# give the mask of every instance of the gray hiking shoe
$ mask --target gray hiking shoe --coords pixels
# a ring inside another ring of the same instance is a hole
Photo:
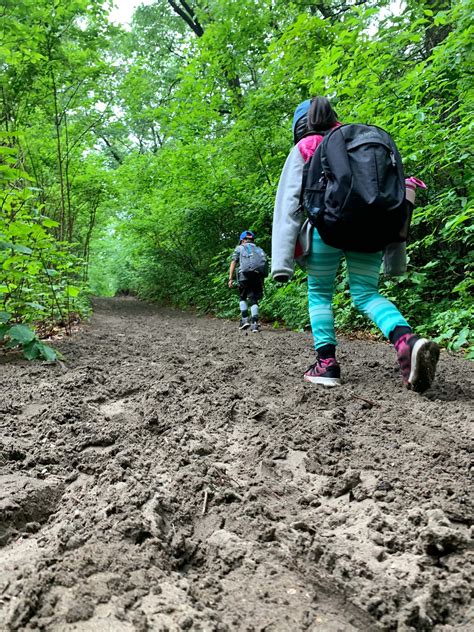
[[[259,330],[259,326],[258,321],[252,321],[252,322],[250,326],[250,331],[253,332],[258,332]]]
[[[250,326],[249,318],[247,317],[245,317],[241,319],[239,327],[240,330],[244,330],[249,328]]]

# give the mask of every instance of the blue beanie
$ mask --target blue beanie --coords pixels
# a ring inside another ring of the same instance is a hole
[[[296,109],[293,117],[292,128],[294,134],[296,124],[298,120],[308,113],[311,103],[311,99],[307,99],[298,105]]]

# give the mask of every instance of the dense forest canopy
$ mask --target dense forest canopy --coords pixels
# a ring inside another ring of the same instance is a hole
[[[367,122],[382,126],[392,134],[403,156],[405,172],[423,179],[429,187],[420,195],[409,242],[410,269],[399,281],[383,281],[383,292],[394,299],[421,333],[429,333],[451,349],[467,349],[474,332],[473,280],[472,119],[472,2],[465,0],[426,0],[397,3],[356,0],[158,0],[136,9],[129,30],[110,23],[111,4],[106,0],[0,0],[0,201],[0,336],[10,345],[23,344],[29,357],[49,355],[27,325],[45,330],[59,321],[68,327],[73,315],[88,313],[88,293],[112,294],[120,290],[229,317],[235,309],[235,297],[225,284],[229,255],[242,228],[255,230],[259,243],[269,252],[273,202],[281,168],[292,145],[291,118],[296,104],[315,93],[329,96],[343,122]],[[262,311],[268,320],[298,328],[307,325],[305,277],[300,271],[290,285],[280,287],[268,280]],[[337,295],[340,328],[369,326],[352,310],[342,276]]]

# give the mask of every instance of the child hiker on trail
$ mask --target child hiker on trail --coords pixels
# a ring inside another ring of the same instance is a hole
[[[395,347],[403,381],[407,388],[422,392],[429,388],[433,380],[440,350],[437,344],[414,334],[409,324],[392,303],[378,293],[378,285],[383,252],[367,252],[347,251],[327,245],[322,239],[317,229],[313,226],[305,261],[308,277],[308,294],[309,312],[317,359],[304,374],[304,380],[317,384],[336,386],[340,384],[340,367],[336,359],[336,341],[332,303],[336,274],[343,256],[346,260],[351,295],[354,305],[374,322]],[[294,146],[287,159],[280,178],[274,209],[272,243],[272,275],[275,280],[284,282],[290,280],[294,270],[295,249],[305,217],[299,209],[304,165],[311,159],[326,132],[341,125],[328,99],[324,97],[315,97],[302,103],[296,109],[293,120]]]
[[[258,320],[259,316],[258,301],[263,297],[263,282],[266,275],[266,256],[263,250],[254,244],[255,236],[252,231],[246,230],[241,233],[239,240],[239,245],[235,248],[229,270],[228,288],[232,288],[235,270],[238,266],[237,278],[240,298],[240,305],[241,317],[239,329],[244,330],[250,328],[250,332],[259,332]],[[250,319],[248,312],[250,304]]]

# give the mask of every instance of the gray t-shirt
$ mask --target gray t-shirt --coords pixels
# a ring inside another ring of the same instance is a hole
[[[238,262],[237,263],[237,277],[239,282],[243,279],[243,275],[241,273],[239,265],[240,265],[240,257],[243,250],[244,246],[243,244],[239,244],[235,249],[232,255],[232,261]]]

